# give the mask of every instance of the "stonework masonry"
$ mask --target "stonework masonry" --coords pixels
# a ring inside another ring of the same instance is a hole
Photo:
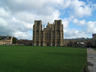
[[[13,37],[4,36],[0,36],[0,45],[12,45],[13,41]]]
[[[55,20],[53,24],[48,23],[48,24],[46,28],[42,29],[42,21],[40,20],[36,20],[34,21],[33,30],[33,45],[36,46],[63,46],[63,25],[61,20]]]

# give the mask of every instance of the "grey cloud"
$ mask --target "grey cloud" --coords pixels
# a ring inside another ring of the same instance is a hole
[[[59,18],[61,13],[60,10],[60,9],[65,10],[67,8],[72,8],[72,10],[68,9],[70,10],[69,13],[71,13],[75,16],[73,17],[77,17],[74,15],[79,15],[79,12],[78,12],[80,8],[80,7],[83,4],[79,2],[81,1],[77,0],[67,0],[69,1],[65,0],[0,0],[0,9],[1,7],[0,12],[1,12],[0,14],[0,18],[2,18],[7,22],[4,22],[3,26],[1,22],[0,23],[0,34],[3,35],[13,35],[19,38],[31,38],[32,26],[33,26],[34,22],[35,19],[39,19],[43,21],[43,26],[45,27],[47,23],[48,22],[52,22],[53,24],[53,20],[58,19],[59,19],[61,18]],[[76,35],[76,37],[81,36],[82,36],[79,31],[79,33],[74,33],[75,31],[74,29],[72,33],[70,33],[68,32],[69,30],[67,29],[69,25],[70,21],[70,20],[67,21],[66,19],[65,22],[62,23],[66,23],[63,25],[66,25],[66,30],[67,30],[68,33],[65,32],[65,37],[69,37],[67,36],[73,37],[73,35]],[[84,11],[89,11],[90,9],[87,5],[86,10],[83,9],[85,8],[81,8],[81,11],[80,15],[84,15],[84,16],[86,15]],[[90,11],[87,15],[88,15],[92,12]],[[71,1],[74,1],[74,2],[73,4]],[[76,1],[78,2],[76,3],[75,3],[75,1]],[[81,5],[77,5],[80,4],[82,4]],[[85,3],[84,6],[86,6]],[[78,13],[76,14],[73,13]],[[81,33],[83,34],[82,31]],[[2,8],[2,12],[1,10]],[[31,32],[29,32],[30,30]],[[77,9],[74,9],[75,8]],[[65,19],[62,19],[63,20]]]

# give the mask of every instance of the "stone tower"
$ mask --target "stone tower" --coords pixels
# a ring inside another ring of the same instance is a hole
[[[41,46],[42,42],[42,21],[41,20],[37,20],[34,22],[33,31],[33,45],[36,46]]]
[[[55,32],[54,30],[55,35],[54,33],[55,37],[54,36],[55,39],[55,46],[63,46],[63,25],[61,20],[55,20],[54,25]]]

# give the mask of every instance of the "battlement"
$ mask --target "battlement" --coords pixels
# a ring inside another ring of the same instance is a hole
[[[55,19],[54,24],[62,24],[62,20],[56,20]]]
[[[36,20],[35,19],[34,24],[38,25],[42,25],[42,21],[40,20]]]

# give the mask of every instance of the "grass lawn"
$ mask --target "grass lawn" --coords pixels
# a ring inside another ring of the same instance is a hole
[[[82,72],[85,64],[86,64],[86,49],[84,48],[77,48],[61,47],[40,47],[24,46],[0,46],[0,72]]]

